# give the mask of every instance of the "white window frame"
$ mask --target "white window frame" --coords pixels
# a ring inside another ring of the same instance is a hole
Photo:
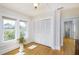
[[[28,25],[28,21],[23,20],[19,20],[19,38],[20,36],[20,22],[24,22],[25,23],[26,31],[28,31],[27,27]],[[26,33],[24,37],[25,39],[26,37]]]
[[[17,23],[16,19],[10,17],[2,16],[3,24],[2,22],[3,26],[3,42],[7,42],[16,40],[16,36],[15,37],[15,39],[9,40],[4,40],[4,17],[6,19],[10,19],[15,21],[15,35],[16,35],[16,23]]]

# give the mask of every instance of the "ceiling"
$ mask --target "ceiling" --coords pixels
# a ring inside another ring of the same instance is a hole
[[[79,4],[75,3],[74,4],[72,3],[39,3],[38,8],[39,9],[35,9],[33,5],[33,3],[0,3],[0,6],[2,6],[9,9],[20,13],[27,16],[27,15],[32,17],[37,15],[46,13],[50,11],[50,12],[53,11],[58,8],[63,7],[64,7],[64,9],[75,7],[78,7],[79,5]]]

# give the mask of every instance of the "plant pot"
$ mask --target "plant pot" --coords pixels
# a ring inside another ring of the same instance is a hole
[[[24,55],[25,54],[24,51],[24,46],[21,42],[19,45],[19,52],[16,54],[20,55]]]
[[[20,43],[19,50],[19,52],[23,52],[24,51],[24,47],[23,44]]]

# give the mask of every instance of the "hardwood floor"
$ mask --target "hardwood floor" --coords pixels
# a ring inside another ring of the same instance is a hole
[[[36,43],[33,42],[26,45],[25,45],[24,49],[25,48],[24,52],[25,50],[25,55],[70,55],[75,54],[75,49],[74,51],[75,47],[74,41],[75,40],[66,38],[65,40],[64,38],[64,45],[61,49],[60,51],[56,50],[54,50],[51,48],[47,46],[46,46]],[[16,49],[14,50],[4,54],[5,55],[14,55],[18,53],[18,49]],[[37,45],[37,47],[33,49],[28,49],[29,45],[30,47],[32,45]]]
[[[75,42],[75,54],[78,55],[79,55],[79,39],[76,39]]]
[[[52,50],[50,47],[46,46],[36,43],[32,42],[33,43],[30,43],[26,45],[25,45],[24,49],[25,48],[24,52],[25,50],[25,55],[54,55],[61,54],[60,51],[56,50]],[[16,50],[13,50],[9,52],[4,54],[5,55],[14,55],[18,53],[18,49],[14,49]],[[30,47],[32,45],[37,45],[37,47],[33,49],[28,49],[29,45]]]
[[[75,53],[75,40],[74,39],[66,38],[65,37],[63,44],[64,44],[63,48],[65,56],[66,55],[74,55]]]

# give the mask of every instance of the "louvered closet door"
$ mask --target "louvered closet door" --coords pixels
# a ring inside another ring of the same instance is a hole
[[[37,43],[38,43],[49,46],[49,42],[51,33],[50,30],[51,32],[51,19],[45,19],[41,20],[35,21],[35,36],[34,37]]]

